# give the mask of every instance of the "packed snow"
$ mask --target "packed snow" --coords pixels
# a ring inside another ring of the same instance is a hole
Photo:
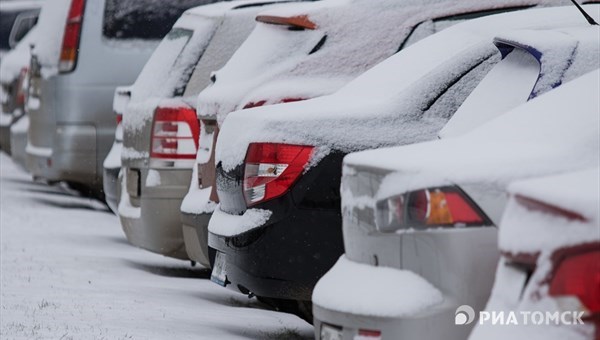
[[[313,302],[323,308],[355,315],[365,315],[377,317],[405,317],[420,313],[433,306],[443,303],[444,299],[442,293],[420,276],[410,271],[386,267],[377,267],[359,263],[349,260],[343,255],[326,275],[321,278],[315,287],[312,298]]]
[[[35,42],[37,32],[37,28],[34,26],[27,34],[17,45],[16,47],[4,55],[0,64],[0,83],[9,83],[17,79],[21,71],[25,67],[29,67],[30,59],[31,44]]]
[[[209,281],[210,272],[202,267],[191,268],[189,264],[143,251],[128,244],[119,225],[118,219],[101,204],[92,200],[74,196],[65,189],[32,182],[29,175],[19,170],[5,154],[0,154],[0,174],[1,282],[1,338],[20,339],[200,339],[307,339],[313,336],[312,326],[295,316],[268,310],[261,303],[218,286]]]
[[[272,215],[272,211],[261,209],[247,209],[242,215],[236,216],[223,212],[218,205],[217,205],[209,222],[208,229],[211,233],[222,236],[228,237],[246,232],[256,228],[264,224]]]
[[[588,27],[577,10],[569,7],[528,10],[477,19],[454,26],[424,40],[388,59],[362,75],[334,94],[302,102],[268,106],[233,112],[225,121],[220,133],[216,153],[217,162],[222,162],[223,169],[230,170],[242,162],[245,156],[248,144],[252,142],[280,142],[315,145],[347,152],[433,139],[449,117],[420,114],[426,101],[419,94],[436,94],[453,75],[477,63],[493,54],[495,49],[492,40],[494,36],[508,29],[517,29],[554,27],[558,25]],[[588,9],[595,17],[600,17],[600,6],[589,4]]]

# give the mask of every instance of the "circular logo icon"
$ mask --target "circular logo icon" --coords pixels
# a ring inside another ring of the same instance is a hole
[[[468,305],[461,305],[456,309],[455,316],[455,324],[458,325],[465,325],[469,324],[473,322],[475,318],[475,312],[473,308]]]

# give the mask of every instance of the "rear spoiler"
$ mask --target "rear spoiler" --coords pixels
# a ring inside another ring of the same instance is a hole
[[[271,15],[258,15],[256,18],[257,23],[258,22],[279,25],[286,25],[291,26],[297,28],[313,30],[317,28],[317,25],[309,19],[307,15],[300,15],[288,17],[277,16]]]

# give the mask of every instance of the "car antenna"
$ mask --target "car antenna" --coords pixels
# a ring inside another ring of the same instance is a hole
[[[600,25],[586,12],[585,11],[575,0],[571,0],[571,1],[577,8],[585,18],[590,25]]]

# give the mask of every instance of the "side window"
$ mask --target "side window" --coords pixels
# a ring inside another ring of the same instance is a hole
[[[14,48],[17,44],[33,27],[37,22],[38,14],[34,12],[25,12],[18,15],[16,19],[10,34],[9,41],[10,48]]]
[[[15,12],[0,12],[0,49],[5,50],[10,50],[9,38],[17,13]]]
[[[103,37],[110,39],[138,39],[157,40],[161,39],[169,32],[176,21],[184,11],[190,8],[205,4],[216,2],[216,0],[164,0],[160,1],[152,0],[106,0],[103,23]]]
[[[455,113],[479,83],[486,75],[500,60],[500,53],[496,53],[490,57],[475,66],[452,83],[446,88],[424,112],[424,117],[438,117],[448,119]]]
[[[524,6],[522,7],[512,7],[483,11],[473,12],[428,20],[421,23],[415,26],[399,48],[399,51],[419,41],[444,29],[467,20],[473,19],[485,16],[519,10],[533,6]]]

